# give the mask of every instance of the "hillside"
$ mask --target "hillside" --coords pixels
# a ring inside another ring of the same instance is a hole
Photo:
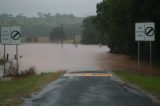
[[[74,30],[78,36],[81,32],[81,24],[84,18],[82,17],[76,17],[73,15],[72,14],[68,15],[64,14],[62,15],[60,14],[52,15],[49,13],[43,13],[39,12],[37,17],[27,17],[22,15],[22,14],[16,16],[10,15],[12,14],[7,14],[5,13],[0,15],[0,26],[14,26],[16,25],[21,26],[22,32],[24,37],[44,37],[49,36],[49,35],[51,31],[54,27],[60,27],[58,26],[63,25],[64,30],[66,35],[68,39],[72,38]]]

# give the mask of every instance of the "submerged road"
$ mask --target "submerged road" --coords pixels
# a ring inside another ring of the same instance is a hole
[[[154,104],[153,104],[151,100],[144,94],[139,91],[128,86],[124,83],[115,79],[114,76],[110,76],[110,73],[109,75],[110,77],[107,76],[108,73],[103,72],[99,72],[98,76],[96,76],[95,72],[91,72],[91,73],[86,72],[86,74],[83,72],[81,75],[73,73],[73,76],[71,75],[72,73],[70,73],[63,77],[53,82],[40,92],[34,93],[31,98],[29,98],[25,99],[25,102],[21,105],[24,106],[159,106]],[[100,75],[104,73],[104,76]]]

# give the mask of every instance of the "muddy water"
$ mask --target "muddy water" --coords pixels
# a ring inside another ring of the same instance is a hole
[[[106,54],[109,50],[110,49],[106,46],[101,47],[103,48],[98,47],[98,45],[87,45],[89,46],[83,45],[78,45],[78,48],[75,48],[75,46],[71,44],[65,44],[63,48],[61,48],[61,45],[57,44],[24,44],[19,46],[19,56],[23,56],[22,57],[19,61],[21,70],[27,69],[29,67],[34,66],[37,70],[39,72],[47,72],[61,70],[73,71],[77,71],[82,70],[80,71],[87,70],[102,70],[102,69],[98,64],[104,62],[101,60],[97,59],[98,56],[102,54]],[[10,59],[13,59],[16,52],[15,51],[15,46],[7,46],[6,49],[6,53],[8,53]],[[0,46],[0,50],[1,58],[3,55],[3,46]]]
[[[71,44],[65,44],[63,49],[60,44],[24,44],[19,46],[19,56],[23,56],[19,60],[20,65],[20,69],[23,70],[33,66],[36,68],[37,72],[51,72],[59,70],[76,71],[83,71],[104,70],[128,70],[137,71],[137,60],[135,59],[130,58],[129,56],[114,54],[109,53],[109,49],[106,45],[101,48],[97,45],[78,45],[78,48]],[[140,62],[140,67],[139,71],[143,73],[149,73],[149,63],[145,62]],[[6,49],[6,53],[8,53],[10,59],[13,59],[15,54],[15,46],[7,46]],[[160,66],[153,66],[152,72],[160,75]],[[3,55],[3,47],[1,44],[0,49],[0,57],[4,56]],[[3,72],[1,71],[0,71],[1,74]]]

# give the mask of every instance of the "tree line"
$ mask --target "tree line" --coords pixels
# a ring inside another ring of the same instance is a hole
[[[105,36],[105,41],[109,47],[111,51],[112,52],[125,54],[130,55],[136,57],[137,55],[137,43],[135,40],[135,23],[138,22],[154,22],[155,24],[156,29],[155,34],[155,38],[156,40],[152,43],[153,47],[152,50],[153,54],[153,58],[156,60],[160,60],[160,48],[159,50],[160,44],[160,13],[159,15],[160,7],[160,1],[158,0],[103,0],[103,1],[97,4],[97,16],[93,19],[94,21],[92,22],[95,26],[97,30],[100,34],[100,36]],[[149,56],[149,43],[147,42],[141,42],[140,44],[141,56],[143,59],[147,59]]]
[[[53,29],[57,27],[61,26],[61,24],[63,24],[65,29],[67,29],[64,32],[66,36],[67,39],[72,39],[73,35],[73,31],[76,31],[80,36],[81,30],[81,26],[83,18],[84,17],[77,17],[71,14],[62,14],[56,13],[58,14],[53,15],[50,13],[45,13],[39,12],[38,11],[37,16],[33,17],[28,17],[21,14],[14,16],[12,14],[8,14],[6,13],[0,14],[0,27],[7,26],[21,26],[21,28],[23,35],[24,36],[26,37],[26,41],[37,41],[37,40],[33,38],[42,37],[49,37],[50,34],[52,30]]]

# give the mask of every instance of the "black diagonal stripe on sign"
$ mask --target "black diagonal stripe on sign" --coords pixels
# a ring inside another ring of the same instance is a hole
[[[19,33],[20,32],[16,32],[12,37],[14,40],[15,38]]]
[[[147,32],[147,34],[148,36],[150,32],[153,31],[153,28],[149,28],[151,29]]]
[[[146,27],[145,34],[148,36],[152,36],[154,34],[154,28],[150,27],[148,27],[147,29]],[[153,33],[151,33],[152,31]]]

